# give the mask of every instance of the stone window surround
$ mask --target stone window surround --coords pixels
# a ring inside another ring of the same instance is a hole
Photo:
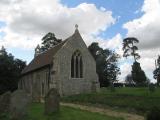
[[[78,50],[76,50],[73,54],[71,58],[71,71],[70,69],[71,72],[70,77],[73,79],[82,79],[84,75],[83,72],[84,71],[83,68],[84,70],[83,65],[83,61],[81,52]]]

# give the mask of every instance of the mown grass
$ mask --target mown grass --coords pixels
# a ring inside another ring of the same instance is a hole
[[[94,113],[87,111],[82,110],[69,107],[60,106],[62,107],[60,107],[60,111],[52,114],[53,115],[45,115],[44,112],[44,104],[39,103],[35,103],[31,105],[28,111],[28,116],[23,119],[24,120],[125,120],[122,118],[115,117],[103,115],[98,113]],[[0,117],[0,120],[10,120],[7,114],[5,115]]]
[[[139,114],[144,114],[148,111],[153,107],[155,106],[159,108],[160,108],[160,88],[157,88],[155,92],[151,92],[147,89],[149,88],[116,88],[116,92],[112,92],[108,89],[104,88],[98,93],[83,94],[71,96],[62,98],[62,101],[69,102],[77,103],[90,104],[99,104],[103,106],[103,107],[107,106],[116,107],[129,111],[135,112]]]
[[[68,107],[61,106],[60,111],[53,114],[49,116],[44,115],[44,109],[43,104],[33,104],[30,109],[29,112],[29,116],[28,120],[124,120],[121,118],[117,118],[104,115],[97,113],[92,113],[87,111],[83,111],[79,109],[76,109]]]

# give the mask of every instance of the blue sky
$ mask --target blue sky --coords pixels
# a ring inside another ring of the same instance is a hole
[[[33,59],[34,55],[34,49],[37,44],[41,42],[41,38],[48,32],[53,32],[57,36],[64,39],[68,37],[73,34],[74,30],[74,26],[76,23],[79,25],[79,29],[87,45],[88,45],[92,42],[99,42],[100,46],[114,50],[120,54],[122,54],[122,39],[128,36],[132,36],[136,37],[140,40],[139,47],[139,51],[141,58],[139,62],[151,80],[152,78],[152,72],[154,68],[154,61],[159,53],[160,48],[159,43],[160,45],[159,37],[160,39],[160,18],[159,14],[160,8],[160,0],[94,0],[35,0],[21,1],[17,0],[5,1],[1,0],[0,3],[0,46],[4,45],[10,53],[11,53],[17,58],[24,60],[28,63]],[[129,73],[132,64],[131,59],[127,60],[122,58],[119,63],[122,73],[121,79],[125,78],[125,75]]]
[[[128,31],[124,29],[123,30],[122,25],[128,21],[133,20],[131,19],[139,18],[144,13],[140,12],[140,10],[140,9],[142,6],[144,1],[142,0],[62,0],[61,2],[69,7],[75,7],[81,3],[85,2],[87,3],[94,4],[99,8],[103,7],[108,10],[112,11],[113,17],[118,19],[116,23],[111,27],[102,33],[101,35],[106,38],[111,38],[117,34],[117,33],[121,33],[121,35],[125,36],[127,32]],[[135,12],[138,11],[139,11],[139,12]]]

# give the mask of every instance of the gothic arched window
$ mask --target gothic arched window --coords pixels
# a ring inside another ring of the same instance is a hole
[[[74,52],[71,59],[71,77],[74,78],[82,78],[83,76],[83,62],[81,52],[77,50],[77,51]]]

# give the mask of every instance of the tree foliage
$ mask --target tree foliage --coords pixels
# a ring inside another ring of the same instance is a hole
[[[123,41],[123,48],[124,54],[123,55],[124,57],[133,56],[135,61],[139,59],[140,57],[140,55],[136,52],[138,49],[137,45],[136,47],[135,44],[140,42],[139,41],[137,38],[133,37],[127,37],[129,38],[125,38]]]
[[[160,56],[158,56],[157,60],[155,62],[156,69],[153,71],[153,77],[157,80],[157,84],[159,87],[160,83]]]
[[[12,54],[8,54],[3,46],[2,49],[0,51],[0,94],[4,93],[6,91],[15,91],[13,90],[17,89],[18,82],[20,75],[21,71],[26,65],[27,64],[23,61],[19,59],[15,59],[13,55],[12,57]]]
[[[107,86],[111,83],[112,83],[117,80],[117,77],[119,73],[120,75],[120,70],[118,66],[117,65],[118,60],[119,56],[118,54],[113,51],[107,49],[103,49],[98,45],[99,44],[95,42],[91,44],[88,48],[94,58],[96,62],[96,70],[98,74],[100,83],[101,88],[102,87]]]
[[[143,70],[142,70],[139,62],[134,62],[132,66],[132,76],[133,80],[136,84],[138,86],[142,86],[146,85],[148,81],[147,82],[147,78]]]
[[[38,54],[42,53],[53,47],[63,41],[61,39],[57,39],[54,33],[49,32],[49,33],[46,34],[42,39],[42,46],[41,47],[38,45],[35,50],[36,53],[37,51],[37,55]]]

